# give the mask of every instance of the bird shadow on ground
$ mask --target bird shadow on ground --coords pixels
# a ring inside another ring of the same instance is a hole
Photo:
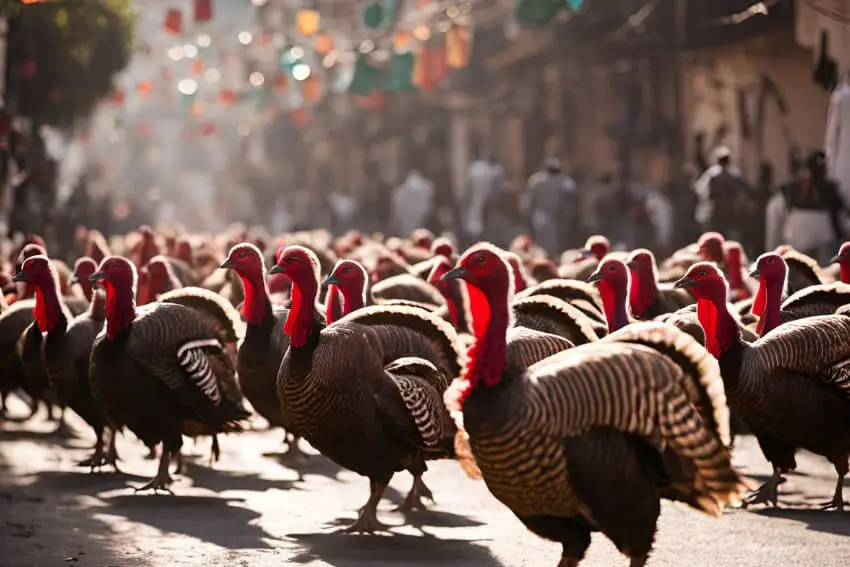
[[[770,518],[778,518],[792,520],[805,524],[809,530],[846,536],[850,536],[850,513],[846,512],[825,511],[808,508],[765,508],[757,510],[752,510],[753,513]]]
[[[307,564],[318,560],[337,567],[351,567],[375,564],[375,557],[380,557],[380,563],[392,565],[408,565],[445,563],[451,565],[502,565],[488,549],[472,540],[442,539],[426,534],[419,536],[394,533],[385,536],[375,535],[350,535],[338,533],[314,533],[310,534],[291,534],[287,537],[294,539],[302,548],[298,554],[287,560],[291,563]]]
[[[321,455],[314,454],[310,454],[306,461],[300,461],[286,451],[272,451],[262,453],[262,456],[273,460],[282,466],[297,472],[302,477],[306,475],[311,475],[324,476],[335,480],[339,480],[339,474],[343,469],[338,465],[329,459]]]
[[[90,450],[94,443],[94,438],[92,434],[90,444],[88,438],[84,438],[80,435],[76,434],[69,434],[65,432],[60,432],[31,429],[12,429],[3,427],[2,430],[2,439],[9,442],[22,441],[30,441],[47,445],[54,446],[58,445],[67,448],[73,449],[82,448],[81,443],[85,443]]]
[[[285,490],[298,488],[298,483],[293,480],[269,479],[255,473],[219,470],[200,465],[184,459],[184,474],[192,480],[193,486],[207,489],[218,493],[230,490],[240,490],[261,492],[271,489]]]
[[[108,468],[106,472],[100,472],[90,473],[87,467],[78,467],[78,470],[49,470],[22,476],[21,478],[26,479],[33,478],[32,482],[27,484],[26,488],[34,493],[73,492],[95,493],[129,487],[129,482],[136,481],[142,482],[149,479],[145,477],[123,472],[114,472]]]
[[[107,505],[102,512],[122,517],[131,522],[145,524],[163,532],[189,536],[228,549],[271,549],[266,540],[276,539],[260,527],[251,523],[262,515],[257,512],[231,503],[243,502],[243,499],[186,495],[139,494],[114,496],[104,500]]]

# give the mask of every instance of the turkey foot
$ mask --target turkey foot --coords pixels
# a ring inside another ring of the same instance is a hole
[[[90,467],[90,472],[94,472],[96,468],[98,468],[104,464],[104,456],[102,444],[99,440],[95,447],[91,456],[87,458],[77,462],[77,465],[83,467]]]
[[[154,490],[154,492],[161,490],[173,494],[169,487],[173,481],[169,474],[170,452],[167,448],[163,448],[162,454],[157,474],[151,481],[144,485],[135,489],[136,492],[147,490]]]
[[[770,504],[778,508],[778,486],[786,482],[786,478],[782,477],[778,470],[774,469],[773,476],[761,486],[754,495],[745,500],[744,505],[745,508],[755,504],[763,503]]]
[[[183,462],[181,449],[174,452],[175,468],[175,474],[183,474]]]
[[[420,475],[415,475],[413,481],[412,487],[402,505],[398,506],[394,511],[405,513],[415,510],[426,511],[427,508],[423,501],[423,498],[433,503],[434,501],[433,495],[429,488],[425,484]]]
[[[291,458],[296,464],[302,465],[306,465],[309,461],[308,455],[300,448],[298,441],[300,437],[292,435],[291,440],[287,434],[286,442],[288,446],[287,457]]]
[[[843,512],[845,505],[850,506],[850,503],[843,501],[843,479],[839,478],[838,484],[837,484],[834,496],[832,500],[821,507],[821,510],[828,511],[834,511]]]
[[[645,567],[648,557],[645,553],[644,555],[632,557],[630,561],[630,567]]]
[[[386,488],[386,484],[375,482],[370,480],[370,496],[365,506],[362,508],[358,518],[352,525],[342,530],[342,533],[367,533],[371,534],[377,531],[388,531],[388,527],[380,522],[377,518],[377,506]]]
[[[562,557],[559,562],[558,567],[578,567],[580,560],[575,558],[567,557]]]

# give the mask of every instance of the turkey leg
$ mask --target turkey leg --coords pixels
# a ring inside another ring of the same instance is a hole
[[[285,436],[285,441],[288,447],[287,456],[293,460],[297,464],[308,464],[308,456],[300,447],[298,442],[301,437],[287,433]]]
[[[77,465],[83,467],[90,466],[90,472],[94,473],[95,469],[103,464],[103,430],[95,430],[96,440],[91,456],[87,458],[77,462]]]
[[[774,466],[772,476],[758,489],[756,493],[744,502],[744,508],[755,504],[764,503],[772,504],[774,507],[778,507],[778,486],[786,482],[779,469]]]
[[[415,510],[425,511],[427,508],[422,499],[424,498],[433,503],[434,499],[431,491],[423,481],[421,475],[414,475],[412,487],[404,501],[395,511],[406,513]]]
[[[378,520],[376,515],[378,503],[382,497],[388,483],[380,483],[370,479],[370,496],[366,504],[361,511],[359,516],[355,523],[343,530],[343,533],[373,533],[376,531],[386,531],[389,529]]]
[[[838,477],[835,491],[833,499],[821,508],[827,510],[843,511],[845,505],[850,505],[843,498],[844,479],[848,472],[848,468],[850,468],[848,461],[848,455],[844,455],[836,458],[831,459],[835,467]]]
[[[155,491],[161,490],[172,493],[168,486],[173,482],[169,474],[170,456],[171,452],[167,448],[163,447],[162,453],[157,474],[150,482],[140,487],[136,488],[136,492],[151,489]]]
[[[119,458],[118,456],[116,444],[118,432],[113,426],[108,429],[109,437],[109,442],[106,454],[103,461],[103,465],[111,465],[117,474],[121,472],[117,464]]]

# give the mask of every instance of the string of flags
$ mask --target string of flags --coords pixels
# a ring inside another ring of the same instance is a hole
[[[244,29],[237,37],[240,46],[279,53],[278,64],[268,65],[264,58],[247,56],[212,46],[213,38],[201,31],[193,43],[169,48],[168,55],[173,62],[188,58],[187,77],[174,77],[169,67],[163,67],[160,77],[140,81],[134,86],[139,99],[150,99],[162,83],[173,85],[178,78],[176,92],[171,87],[162,99],[168,104],[186,109],[194,116],[202,118],[207,114],[205,103],[227,108],[244,102],[271,116],[288,110],[293,123],[299,126],[310,125],[313,106],[329,93],[350,93],[362,109],[377,109],[386,105],[387,93],[437,90],[453,72],[468,67],[474,36],[472,21],[485,9],[481,0],[412,0],[413,9],[400,14],[398,0],[371,0],[364,6],[358,22],[343,22],[324,17],[320,10],[308,7],[295,10],[288,19],[292,28],[271,33]],[[564,11],[578,11],[583,0],[515,0],[513,15],[520,23],[529,26],[543,26]],[[176,38],[205,29],[203,24],[214,20],[213,0],[193,0],[192,26],[186,21],[182,10],[169,7],[164,13],[163,32]],[[224,84],[222,74],[234,57],[247,59],[245,78],[235,84]],[[210,122],[203,122],[199,132],[205,137],[216,133]],[[110,101],[116,105],[124,105],[126,94],[118,90]],[[149,133],[149,128],[139,128],[139,133]],[[258,6],[267,2],[253,2]]]

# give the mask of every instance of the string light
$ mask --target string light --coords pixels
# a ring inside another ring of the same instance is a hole
[[[292,75],[295,80],[299,81],[303,81],[307,79],[311,74],[311,70],[310,66],[304,63],[299,63],[293,67],[292,71]]]
[[[252,86],[259,87],[263,85],[265,81],[265,76],[261,73],[256,71],[251,73],[249,77],[249,81]]]
[[[330,51],[324,58],[323,61],[323,66],[327,68],[332,68],[337,62],[339,58],[338,52],[334,51]]]
[[[299,46],[295,46],[290,49],[290,57],[294,60],[298,60],[304,57],[305,53],[304,49]]]
[[[220,81],[221,77],[221,72],[216,68],[209,68],[205,71],[204,76],[205,80],[210,83],[216,83]]]
[[[414,28],[413,33],[414,37],[418,40],[422,42],[427,41],[431,36],[431,32],[429,27],[425,25],[421,25]]]
[[[183,46],[174,46],[169,49],[167,53],[169,58],[174,61],[180,61],[183,57],[184,53],[183,52]]]
[[[205,48],[210,46],[212,42],[211,35],[204,33],[202,33],[197,36],[196,42],[199,47]]]
[[[192,79],[189,78],[179,81],[178,85],[178,89],[181,94],[189,96],[193,95],[197,92],[198,88],[197,82]]]
[[[253,40],[253,36],[250,32],[246,31],[241,31],[238,35],[238,41],[243,45],[249,45]]]
[[[198,49],[195,45],[191,44],[183,45],[183,52],[184,56],[190,59],[194,59],[198,54]]]

